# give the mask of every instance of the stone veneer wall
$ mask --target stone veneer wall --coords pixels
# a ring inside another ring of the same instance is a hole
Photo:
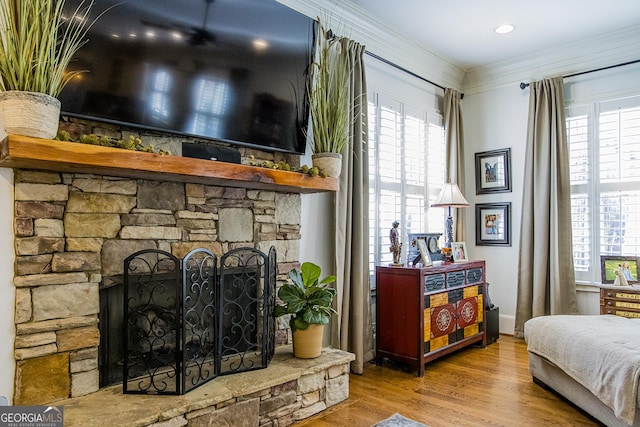
[[[15,170],[15,245],[16,330],[15,349],[16,367],[14,405],[40,405],[67,398],[85,395],[98,390],[99,288],[102,278],[123,273],[123,258],[136,251],[148,248],[165,250],[181,258],[193,248],[204,247],[219,255],[237,247],[253,246],[267,253],[271,246],[277,247],[278,280],[283,280],[287,271],[299,263],[300,216],[300,195],[247,189],[76,174],[23,170]],[[277,325],[276,344],[288,342],[287,324],[281,321]]]

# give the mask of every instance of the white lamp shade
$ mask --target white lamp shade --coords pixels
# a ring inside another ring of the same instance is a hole
[[[469,205],[468,201],[465,199],[456,183],[446,183],[442,189],[435,202],[430,207],[451,207],[455,208],[468,207]]]

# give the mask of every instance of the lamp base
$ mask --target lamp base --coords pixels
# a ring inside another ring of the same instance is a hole
[[[453,236],[453,218],[451,215],[451,208],[449,208],[449,212],[445,225],[445,232],[446,236],[445,247],[450,248],[452,248]]]

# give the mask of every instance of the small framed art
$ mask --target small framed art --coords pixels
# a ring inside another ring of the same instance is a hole
[[[452,248],[453,258],[454,262],[465,262],[469,260],[466,246],[466,242],[452,242]]]
[[[476,194],[484,194],[500,192],[511,192],[510,155],[510,148],[496,150],[476,153],[475,158],[476,190]]]
[[[503,203],[476,204],[476,245],[483,246],[511,246],[510,231],[511,226],[510,221],[511,202]]]
[[[625,278],[627,283],[634,283],[638,282],[639,266],[639,258],[634,256],[601,256],[601,280],[603,284],[612,284],[616,283],[616,278],[619,274]]]
[[[417,243],[418,247],[421,257],[422,263],[424,267],[428,267],[433,265],[427,246],[426,241],[423,239],[417,239]]]

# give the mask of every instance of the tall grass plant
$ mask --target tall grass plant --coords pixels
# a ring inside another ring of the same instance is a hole
[[[68,17],[63,12],[65,0],[0,0],[0,89],[4,91],[14,90],[43,93],[56,98],[67,83],[82,71],[66,72],[66,68],[77,52],[86,42],[87,31],[96,20],[89,21],[88,14],[93,4],[93,0],[82,0]]]
[[[327,33],[319,18],[318,21],[318,35],[316,41],[315,59],[311,65],[312,72],[308,91],[311,126],[310,140],[313,153],[342,153],[347,145],[349,136],[349,126],[352,121],[349,100],[349,85],[350,75],[348,55],[342,43],[343,39]]]

